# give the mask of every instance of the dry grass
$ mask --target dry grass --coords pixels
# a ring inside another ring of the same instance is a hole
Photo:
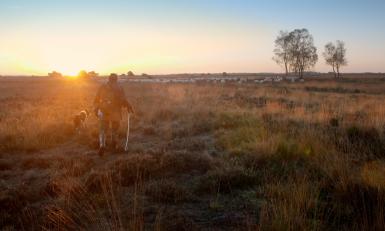
[[[97,122],[93,114],[87,122],[88,129],[79,136],[74,135],[71,117],[84,108],[90,109],[98,83],[51,79],[6,79],[0,80],[0,177],[0,227],[4,229],[61,230],[83,229],[88,230],[195,230],[208,229],[313,230],[381,230],[385,225],[385,178],[385,116],[384,95],[385,83],[382,79],[359,80],[351,79],[334,81],[325,79],[308,81],[302,84],[245,85],[177,84],[124,84],[127,96],[138,111],[132,119],[132,134],[128,153],[107,154],[102,160],[96,154]],[[123,142],[124,121],[119,131]]]

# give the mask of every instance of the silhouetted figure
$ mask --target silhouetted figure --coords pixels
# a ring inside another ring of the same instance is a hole
[[[99,155],[103,155],[106,147],[106,140],[107,132],[110,131],[111,137],[111,146],[114,151],[116,149],[117,133],[122,116],[121,111],[122,108],[127,108],[129,113],[133,113],[133,108],[126,99],[124,91],[122,87],[118,85],[117,80],[118,78],[116,74],[111,74],[109,77],[108,82],[100,87],[96,95],[94,102],[95,113],[99,119]]]

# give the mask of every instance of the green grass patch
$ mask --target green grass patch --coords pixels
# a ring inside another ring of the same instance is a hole
[[[217,140],[216,144],[219,148],[228,152],[231,154],[242,154],[249,153],[254,151],[256,146],[256,142],[261,139],[264,132],[264,128],[262,127],[261,123],[255,115],[249,114],[221,114],[216,121],[216,128],[219,129],[216,134]]]

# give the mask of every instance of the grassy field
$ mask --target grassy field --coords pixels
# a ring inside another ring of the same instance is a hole
[[[246,84],[123,84],[127,97],[138,112],[132,118],[129,152],[108,153],[101,159],[97,154],[97,120],[93,114],[88,118],[86,131],[76,137],[72,125],[72,116],[85,108],[90,110],[98,83],[42,78],[0,78],[0,227],[6,230],[245,230],[384,230],[385,220],[385,78],[362,79],[354,78],[336,81],[331,79],[309,80],[304,83]],[[122,120],[120,129],[121,145],[124,141],[126,121]]]

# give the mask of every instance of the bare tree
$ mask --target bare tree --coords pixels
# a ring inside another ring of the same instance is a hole
[[[347,64],[346,56],[346,52],[345,43],[343,41],[337,40],[336,51],[336,63],[337,77],[340,77],[340,70],[341,66],[346,66]]]
[[[303,78],[303,73],[307,70],[314,66],[318,60],[317,49],[314,45],[314,41],[312,36],[307,29],[296,29],[290,33],[290,63],[291,67],[294,71],[294,72],[298,74],[300,78]]]
[[[333,72],[335,77],[339,78],[340,76],[340,70],[341,66],[343,66],[347,65],[345,44],[343,41],[337,40],[336,45],[331,42],[330,42],[325,45],[325,50],[323,54],[325,60],[328,65],[332,66]]]
[[[286,75],[291,71],[293,71],[300,76],[299,77],[303,78],[303,73],[307,70],[315,65],[318,60],[317,50],[314,44],[313,38],[307,29],[296,29],[296,30],[289,32],[280,31],[280,33],[275,41],[275,47],[274,52],[275,56],[273,58],[279,65],[283,65],[285,68]]]
[[[275,45],[274,54],[273,60],[279,65],[283,65],[285,69],[285,74],[288,75],[289,71],[290,51],[290,44],[291,40],[290,35],[287,31],[280,31],[278,36],[275,41]]]
[[[334,44],[330,42],[325,45],[325,50],[323,54],[324,58],[325,58],[326,64],[330,65],[332,68],[334,75],[334,77],[337,77],[336,71],[335,58],[336,48]]]

